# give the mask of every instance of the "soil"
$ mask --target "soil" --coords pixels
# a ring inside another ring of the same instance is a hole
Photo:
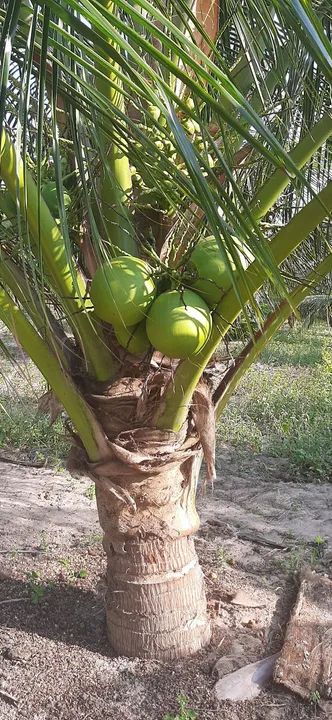
[[[318,572],[328,573],[332,538],[332,485],[292,482],[286,461],[262,456],[239,455],[222,445],[219,449],[218,478],[214,488],[208,487],[200,494],[199,502],[202,524],[197,537],[197,548],[205,575],[213,632],[211,645],[192,659],[166,664],[114,656],[106,640],[103,604],[105,563],[95,503],[91,496],[91,480],[49,470],[0,463],[0,495],[1,509],[0,532],[0,720],[162,720],[167,713],[177,715],[179,694],[185,695],[198,720],[306,720],[321,714],[315,702],[304,702],[281,686],[271,685],[254,700],[237,703],[217,701],[213,688],[218,677],[281,649],[286,625],[297,594],[299,568],[308,563]],[[232,597],[237,590],[242,590],[242,605],[233,604]]]

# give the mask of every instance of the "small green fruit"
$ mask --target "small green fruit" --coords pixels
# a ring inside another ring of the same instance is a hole
[[[190,118],[187,118],[183,123],[183,127],[186,129],[189,134],[189,135],[193,136],[195,134],[196,130],[195,125],[196,127],[196,123]]]
[[[51,213],[54,218],[59,218],[59,209],[57,193],[56,185],[55,181],[47,181],[42,187],[42,196],[46,203]],[[66,210],[70,207],[71,203],[71,197],[65,189],[63,195],[64,205]]]
[[[103,264],[97,270],[92,281],[90,295],[97,316],[106,322],[120,328],[124,326],[129,327],[137,324],[143,320],[155,296],[155,284],[151,276],[151,271],[148,265],[142,260],[132,256],[122,256]]]
[[[115,328],[115,336],[120,345],[126,349],[129,353],[140,355],[146,353],[150,347],[150,343],[146,331],[145,320],[139,324],[133,327],[126,327],[124,326]]]
[[[147,318],[146,327],[147,335],[152,345],[163,354],[171,358],[185,359],[196,354],[204,346],[211,332],[212,322],[209,308],[199,295],[188,290],[182,291],[172,290],[161,294],[152,305]]]
[[[154,120],[157,121],[159,120],[161,113],[160,107],[150,104],[149,103],[148,108],[149,113]]]
[[[189,108],[187,109],[193,110],[195,107],[195,103],[193,99],[191,98],[187,98],[185,101],[185,105]]]

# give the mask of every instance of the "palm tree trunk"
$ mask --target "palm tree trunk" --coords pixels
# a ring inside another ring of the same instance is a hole
[[[112,646],[116,652],[123,655],[168,660],[192,655],[209,641],[210,629],[207,613],[203,574],[199,564],[192,535],[199,526],[199,521],[195,506],[195,496],[201,456],[197,455],[179,465],[175,465],[155,475],[129,474],[124,478],[119,477],[119,485],[110,487],[106,482],[96,482],[96,491],[99,516],[104,533],[104,546],[107,556],[107,579],[106,610],[108,634]],[[128,506],[120,495],[125,487],[135,505]]]
[[[184,537],[176,540],[156,539],[124,542],[120,550],[111,545],[111,549],[108,554],[108,584],[106,602],[107,624],[110,642],[115,651],[122,655],[169,660],[191,655],[196,652],[209,640],[210,632],[206,612],[206,601],[202,575],[192,538]]]

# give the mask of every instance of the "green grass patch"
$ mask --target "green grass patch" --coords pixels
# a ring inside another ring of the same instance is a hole
[[[65,459],[68,453],[70,442],[66,437],[61,416],[51,427],[49,416],[38,412],[38,401],[46,390],[45,381],[37,369],[18,346],[8,333],[0,327],[0,336],[12,354],[14,361],[13,363],[5,353],[0,356],[0,448],[2,452],[10,457],[12,453],[19,457],[35,462],[40,462],[59,469],[63,468]]]
[[[7,398],[1,398],[0,403],[0,448],[5,451],[19,451],[22,456],[34,462],[43,462],[59,468],[63,467],[65,458],[69,448],[69,440],[65,437],[63,425],[60,417],[51,427],[49,418],[45,415],[38,413],[36,404],[29,398],[24,402],[12,399],[9,403]]]
[[[286,365],[293,367],[315,367],[323,364],[323,355],[329,345],[332,350],[331,330],[325,324],[317,323],[308,328],[301,324],[296,324],[293,329],[286,327],[280,331],[270,345],[265,348],[260,357],[260,362],[266,364],[275,366]]]
[[[308,329],[298,325],[292,330],[286,327],[281,331],[244,378],[237,392],[231,399],[219,422],[218,435],[222,440],[237,447],[289,458],[290,464],[298,468],[302,474],[308,473],[322,479],[332,479],[332,334],[325,324],[318,323]],[[69,446],[60,417],[50,428],[49,418],[38,412],[38,399],[45,390],[44,382],[39,373],[22,354],[17,358],[21,368],[14,367],[5,357],[1,359],[2,383],[0,377],[0,448],[5,451],[18,451],[25,457],[35,461],[40,461],[59,468],[63,467]]]
[[[236,393],[231,399],[219,421],[218,434],[223,441],[239,447],[244,447],[271,455],[289,458],[290,462],[304,473],[315,474],[319,479],[332,479],[332,334],[324,325],[318,325],[309,329],[283,330],[261,357],[258,363],[248,371]]]

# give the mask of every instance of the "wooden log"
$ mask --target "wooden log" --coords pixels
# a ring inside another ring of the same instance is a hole
[[[327,577],[315,574],[307,569],[302,577],[296,603],[287,628],[284,645],[276,665],[274,676],[275,681],[282,684],[305,699],[316,702],[321,699],[332,701],[332,581]]]

